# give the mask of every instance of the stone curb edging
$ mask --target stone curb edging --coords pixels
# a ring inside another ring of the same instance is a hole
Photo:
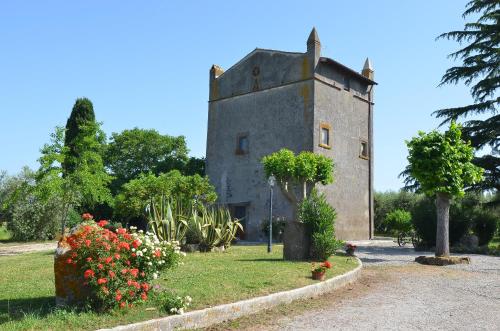
[[[361,272],[363,266],[361,260],[356,258],[359,265],[354,269],[346,273],[318,283],[295,289],[276,293],[265,296],[258,297],[190,312],[180,315],[174,315],[132,324],[119,326],[109,329],[102,329],[99,331],[144,331],[161,330],[161,331],[185,329],[193,329],[206,327],[226,321],[236,319],[243,316],[253,314],[263,310],[271,308],[281,304],[286,304],[299,299],[313,298],[344,286],[357,280]]]

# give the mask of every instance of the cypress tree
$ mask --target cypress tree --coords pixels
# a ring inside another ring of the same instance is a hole
[[[75,103],[66,124],[66,130],[65,134],[64,145],[67,149],[67,156],[64,161],[63,166],[63,173],[66,175],[74,172],[76,166],[76,162],[80,156],[80,152],[76,145],[77,138],[81,135],[85,134],[84,132],[84,128],[95,124],[95,115],[92,102],[87,98],[78,98]]]
[[[471,15],[478,15],[479,17],[475,22],[466,23],[463,30],[447,32],[437,38],[452,39],[465,46],[461,49],[449,55],[452,59],[462,61],[461,65],[455,66],[447,70],[443,77],[440,85],[449,84],[456,84],[460,81],[464,82],[466,86],[470,86],[471,94],[474,100],[473,104],[453,108],[441,109],[434,113],[437,118],[444,118],[443,123],[476,115],[492,115],[489,117],[473,118],[464,122],[463,132],[466,139],[471,141],[472,146],[479,150],[485,147],[489,147],[491,152],[475,158],[473,163],[485,169],[484,181],[475,186],[478,189],[499,191],[500,187],[500,115],[497,110],[500,99],[496,90],[500,85],[500,54],[499,50],[500,36],[500,0],[472,0],[467,5],[462,17],[466,18]]]

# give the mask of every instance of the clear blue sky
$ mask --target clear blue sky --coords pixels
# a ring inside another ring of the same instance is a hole
[[[463,86],[437,87],[443,72],[454,63],[445,57],[459,46],[454,41],[434,40],[440,33],[463,27],[462,13],[467,0],[413,1],[390,0],[315,1],[56,1],[12,1],[0,2],[0,168],[14,175],[25,165],[36,168],[40,147],[49,140],[49,135],[57,125],[64,125],[76,98],[85,96],[93,101],[97,118],[108,135],[129,128],[153,128],[165,134],[186,136],[192,155],[203,156],[205,152],[209,67],[215,63],[227,69],[256,47],[305,52],[307,37],[312,27],[316,26],[323,46],[322,55],[330,57],[356,70],[360,70],[367,55],[372,60],[378,85],[375,91],[375,189],[380,190],[398,189],[403,185],[397,176],[406,164],[406,148],[404,142],[419,131],[436,128],[439,122],[431,116],[432,111],[444,107],[462,105],[470,101],[468,89]]]

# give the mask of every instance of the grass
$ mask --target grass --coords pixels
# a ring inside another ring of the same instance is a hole
[[[310,262],[291,262],[282,260],[282,245],[275,245],[272,254],[267,254],[265,246],[234,246],[224,253],[190,253],[184,260],[184,264],[175,269],[163,273],[158,283],[171,289],[181,296],[188,295],[194,298],[191,310],[207,307],[303,286],[315,283],[310,277]],[[145,310],[152,307],[152,303],[147,304],[124,311],[114,311],[107,313],[80,312],[69,310],[55,309],[54,301],[53,252],[44,252],[12,256],[0,257],[0,329],[13,330],[88,330],[135,322],[159,317],[165,315],[156,310]],[[334,256],[329,259],[335,266],[326,274],[329,278],[353,269],[356,265],[355,260],[348,260],[343,256]]]

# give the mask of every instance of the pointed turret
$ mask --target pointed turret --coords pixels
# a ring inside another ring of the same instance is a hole
[[[209,79],[209,100],[217,99],[218,97],[218,88],[216,80],[224,71],[220,66],[214,64],[211,68],[210,70]]]
[[[319,61],[321,50],[321,44],[316,30],[314,26],[307,40],[307,52],[309,59],[310,57],[311,65],[311,74],[313,74],[317,65]]]
[[[362,75],[371,80],[374,80],[374,72],[372,64],[369,58],[366,58],[363,68],[362,73]]]
[[[309,49],[310,45],[313,46],[316,44],[316,43],[320,45],[321,44],[316,30],[314,26],[312,30],[313,31],[311,31],[307,41],[307,45]]]

